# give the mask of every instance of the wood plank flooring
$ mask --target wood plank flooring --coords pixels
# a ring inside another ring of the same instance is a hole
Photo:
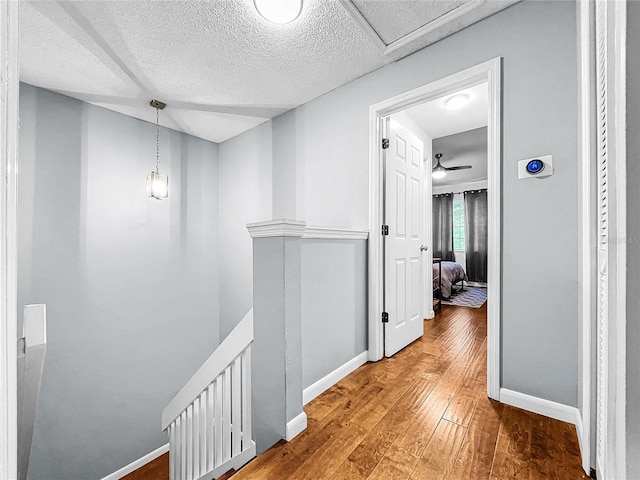
[[[555,479],[570,480],[587,479],[582,470],[575,428],[571,425],[488,400],[486,396],[486,307],[476,309],[444,305],[441,313],[433,320],[425,321],[425,335],[390,359],[366,364],[307,405],[308,428],[291,442],[280,442],[233,475],[234,480],[308,479],[371,480],[449,480]]]
[[[488,400],[486,396],[486,308],[476,309],[443,305],[442,311],[433,320],[425,321],[425,335],[390,359],[366,364],[304,407],[308,417],[308,428],[291,442],[280,442],[233,475],[233,480],[317,480],[326,479],[349,480],[466,480],[541,479],[576,480],[589,478],[582,473],[576,429],[571,425]],[[168,480],[168,461],[164,455],[155,462],[157,469],[149,465],[125,478],[129,480]]]

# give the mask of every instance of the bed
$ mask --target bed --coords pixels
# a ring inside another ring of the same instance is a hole
[[[461,282],[461,289],[464,289],[464,281],[468,281],[467,276],[462,266],[456,262],[444,261],[433,264],[433,286],[434,294],[438,294],[440,299],[449,299],[453,291],[453,285]]]

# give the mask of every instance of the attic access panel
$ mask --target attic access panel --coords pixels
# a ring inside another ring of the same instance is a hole
[[[466,0],[401,0],[389,2],[381,2],[366,0],[353,0],[353,3],[386,45],[397,41],[418,29],[433,22],[466,4],[477,4],[478,2]]]

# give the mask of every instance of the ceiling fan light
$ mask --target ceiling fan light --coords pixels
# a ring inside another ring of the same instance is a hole
[[[441,179],[445,177],[446,175],[446,170],[442,167],[436,167],[432,172],[432,178],[435,179]]]
[[[467,104],[469,100],[469,96],[465,94],[457,94],[450,97],[445,101],[445,105],[447,108],[452,110],[460,108]]]
[[[279,24],[286,24],[291,22],[297,18],[300,14],[302,9],[302,0],[254,0],[254,5],[256,9],[262,17],[271,22]]]

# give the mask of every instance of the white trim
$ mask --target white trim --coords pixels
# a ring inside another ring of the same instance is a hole
[[[307,428],[307,416],[304,411],[287,423],[286,428],[286,440],[290,441]]]
[[[220,477],[231,469],[238,470],[246,464],[256,456],[256,444],[252,441],[250,446],[239,454],[233,457],[229,460],[213,470],[200,477],[198,480],[208,480]]]
[[[579,5],[579,28],[580,110],[579,151],[580,164],[579,175],[580,188],[579,195],[580,212],[579,235],[581,257],[579,301],[580,305],[582,336],[582,410],[580,422],[577,426],[580,443],[583,469],[586,473],[590,473],[591,465],[591,438],[592,348],[592,328],[596,313],[595,298],[593,293],[596,289],[597,267],[596,263],[597,221],[595,210],[595,172],[591,162],[597,162],[594,149],[595,144],[594,105],[593,97],[596,83],[594,63],[594,2],[582,1]]]
[[[0,356],[0,479],[17,479],[17,277],[16,273],[17,257],[17,229],[16,225],[17,211],[17,183],[19,80],[18,27],[19,3],[11,2],[0,2],[0,94],[0,180]]]
[[[161,424],[163,431],[201,394],[219,374],[223,372],[240,353],[250,345],[254,338],[253,321],[253,309],[251,309],[216,349],[198,369],[195,373],[172,399],[163,410]]]
[[[102,478],[101,480],[118,480],[131,473],[150,462],[156,459],[169,451],[169,442],[155,450],[136,460],[114,472]]]
[[[500,401],[505,404],[509,405],[565,422],[570,423],[577,426],[580,422],[580,413],[578,409],[574,407],[518,392],[504,388],[500,389]]]
[[[305,230],[302,236],[303,239],[335,239],[342,240],[346,239],[365,240],[369,237],[369,232],[366,230],[357,230],[341,228],[310,226],[306,226]]]
[[[368,361],[368,352],[365,351],[355,357],[303,390],[303,404],[305,405],[311,401],[354,371]]]
[[[489,99],[488,132],[488,161],[489,249],[488,270],[489,280],[488,284],[490,300],[488,306],[488,362],[487,375],[488,397],[499,401],[500,391],[500,317],[501,301],[500,297],[501,279],[500,273],[501,249],[500,241],[501,221],[501,58],[496,58],[447,77],[370,106],[369,120],[369,232],[380,232],[382,205],[382,159],[380,146],[382,136],[381,119],[421,103],[441,97],[458,90],[487,82]],[[368,285],[369,297],[369,360],[376,361],[382,358],[383,352],[382,323],[378,320],[382,309],[382,243],[380,235],[371,235],[369,239],[369,281]]]
[[[247,224],[247,228],[252,239],[253,238],[278,237],[284,236],[299,237],[303,235],[306,227],[306,223],[302,221],[283,219],[279,219],[273,220]]]
[[[369,235],[369,230],[359,230],[337,227],[315,226],[309,226],[303,221],[279,219],[267,221],[247,224],[247,228],[252,239],[253,238],[279,237],[282,236],[301,237],[305,239],[328,239],[347,240],[351,239],[360,240],[367,240]]]
[[[353,4],[352,0],[341,0],[340,3],[350,15],[363,32],[381,53],[386,54],[387,45],[369,23],[357,7]]]
[[[426,318],[429,319],[433,319],[435,316],[435,310],[431,310],[428,314]]]
[[[427,44],[420,44],[422,48],[475,22],[488,16],[487,12],[482,12],[478,15],[472,15],[472,20],[461,18],[480,7],[486,7],[490,10],[490,14],[495,13],[495,9],[490,7],[490,3],[485,0],[470,0],[441,16],[434,19],[388,44],[382,38],[351,0],[341,0],[341,4],[372,43],[384,56],[389,55],[426,37],[430,34],[435,33]],[[514,0],[506,3],[515,3],[520,0]],[[453,25],[453,31],[447,29]]]
[[[485,0],[470,0],[441,16],[389,44],[383,54],[388,55],[424,37],[433,32],[446,26],[451,22],[485,4]]]
[[[626,381],[626,322],[627,268],[627,213],[626,200],[627,196],[626,171],[626,126],[627,116],[626,79],[627,2],[615,2],[614,7],[615,28],[612,43],[614,47],[614,106],[615,137],[611,139],[614,143],[615,195],[615,226],[616,254],[615,305],[615,358],[610,359],[610,365],[615,361],[615,372],[612,384],[614,402],[610,405],[615,416],[614,436],[608,438],[613,444],[613,456],[609,459],[615,463],[615,477],[626,478],[627,470],[626,427],[627,416]]]

